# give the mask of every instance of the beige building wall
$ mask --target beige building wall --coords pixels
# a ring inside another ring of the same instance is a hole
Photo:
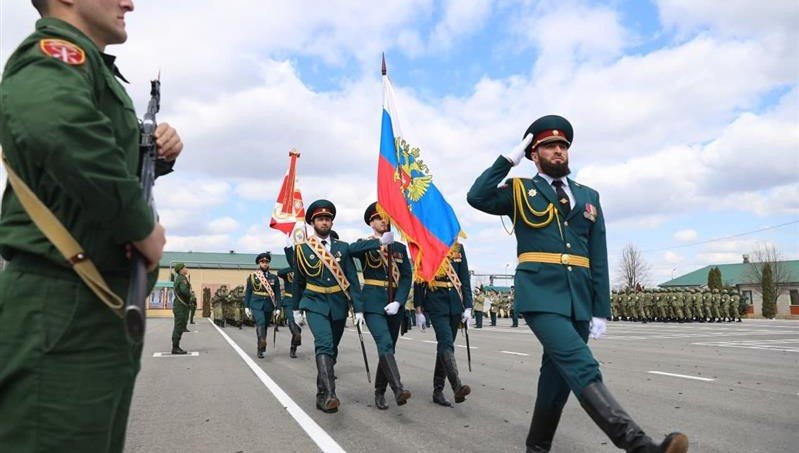
[[[202,296],[204,287],[210,288],[212,296],[221,285],[227,285],[230,290],[237,286],[246,284],[246,278],[256,269],[220,269],[192,268],[187,266],[189,270],[189,276],[192,288],[195,293],[197,300],[197,309],[195,317],[202,317],[203,309],[203,300]],[[173,317],[171,308],[163,309],[156,309],[150,308],[149,299],[147,305],[147,317]],[[160,268],[158,276],[158,281],[170,281],[170,268]],[[269,270],[274,274],[276,275],[276,270]]]

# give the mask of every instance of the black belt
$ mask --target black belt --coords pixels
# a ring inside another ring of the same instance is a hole
[[[17,252],[7,263],[5,270],[11,270],[23,273],[29,273],[57,279],[72,280],[80,281],[80,278],[71,267],[66,267],[66,261],[64,266],[58,264],[48,259],[41,256],[22,252]],[[108,280],[123,280],[127,281],[131,278],[129,274],[121,272],[100,272]]]

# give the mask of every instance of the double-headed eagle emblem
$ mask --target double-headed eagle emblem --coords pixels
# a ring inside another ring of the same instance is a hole
[[[419,158],[420,154],[420,150],[417,146],[412,148],[404,139],[398,137],[395,141],[396,156],[398,165],[394,173],[394,182],[399,181],[403,194],[408,201],[415,202],[420,200],[427,190],[432,181],[432,177],[429,173],[429,169],[425,163]]]

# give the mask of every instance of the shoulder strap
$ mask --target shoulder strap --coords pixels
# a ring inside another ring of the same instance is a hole
[[[338,284],[342,289],[348,300],[350,297],[348,290],[350,285],[341,267],[330,252],[329,252],[317,241],[315,237],[310,237],[306,243],[320,258],[320,259],[325,266],[334,276]]]
[[[92,261],[85,253],[80,245],[49,209],[41,202],[23,180],[12,169],[3,154],[2,159],[8,175],[8,180],[23,207],[35,224],[49,241],[56,247],[77,274],[99,299],[121,318],[123,315],[124,301],[109,288],[106,282]]]
[[[258,279],[272,301],[275,302],[275,296],[274,292],[263,271],[259,269],[255,272],[255,275]]]

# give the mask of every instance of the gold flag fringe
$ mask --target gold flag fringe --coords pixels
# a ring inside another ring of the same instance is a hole
[[[420,251],[414,259],[414,265],[413,280],[417,283],[429,283],[436,277],[441,277],[446,276],[446,257],[440,264],[432,280],[427,280],[421,277],[416,271],[419,267],[421,263],[424,251],[420,244],[412,239],[400,228],[396,224],[393,219],[381,205],[378,201],[376,205],[376,209],[380,216],[385,219],[388,219],[391,225],[408,244],[414,244],[417,248]],[[457,250],[460,244],[457,240],[450,248],[447,255],[448,256]],[[462,230],[460,230],[457,236],[460,238],[466,239],[467,237],[466,233]]]

